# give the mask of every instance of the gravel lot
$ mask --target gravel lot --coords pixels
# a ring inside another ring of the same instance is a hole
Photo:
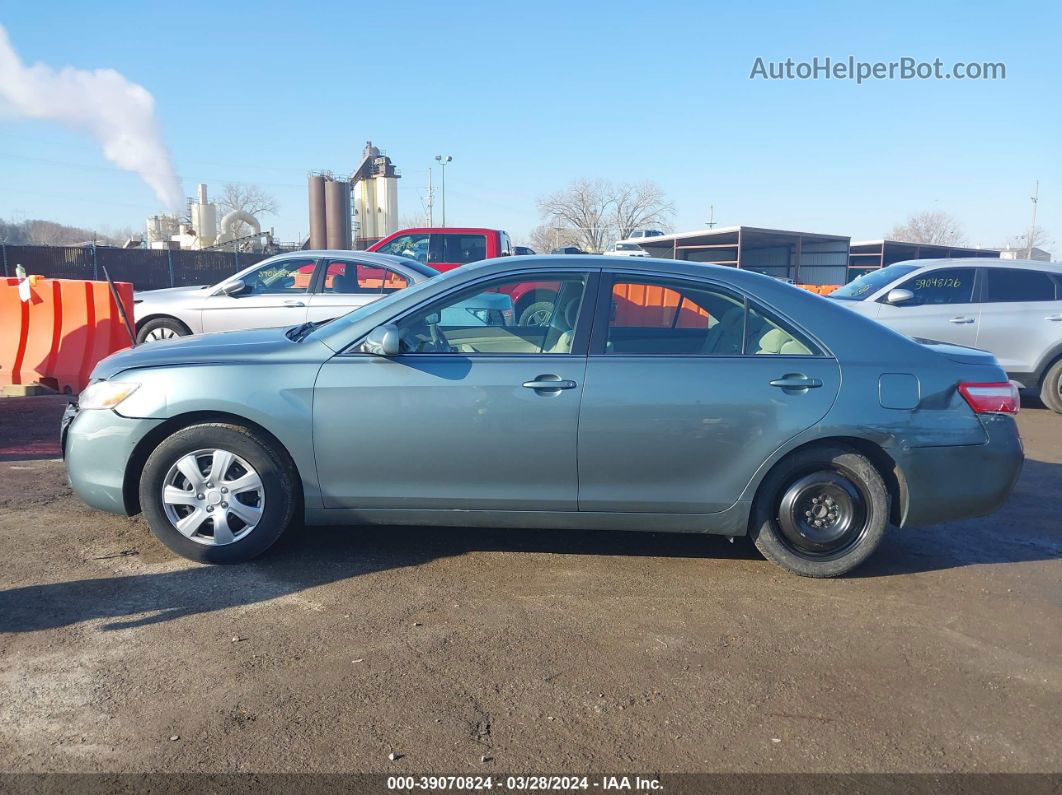
[[[423,772],[726,771],[1061,771],[1062,760],[1062,417],[1030,405],[1019,418],[1029,455],[1019,487],[1006,508],[990,518],[891,534],[869,564],[847,579],[817,582],[788,575],[760,559],[748,545],[712,538],[620,533],[338,528],[301,530],[264,558],[242,567],[202,567],[175,557],[151,538],[140,520],[115,517],[87,509],[69,491],[53,442],[63,400],[0,399],[0,771],[354,771]]]

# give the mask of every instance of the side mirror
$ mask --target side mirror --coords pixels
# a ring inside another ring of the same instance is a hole
[[[243,280],[237,279],[223,285],[221,288],[221,292],[226,295],[231,297],[235,297],[245,291],[247,287]]]
[[[885,302],[892,305],[899,305],[911,301],[915,297],[913,291],[902,288],[895,288],[890,290],[885,299]]]
[[[394,324],[385,324],[372,330],[365,339],[361,347],[362,352],[379,356],[390,357],[398,355],[401,351],[400,332]]]

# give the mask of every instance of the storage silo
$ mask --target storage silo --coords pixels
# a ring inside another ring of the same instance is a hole
[[[326,180],[323,175],[313,174],[308,177],[309,207],[309,245],[311,249],[322,249],[327,247],[326,192]]]
[[[328,180],[324,184],[325,194],[325,208],[327,249],[351,249],[351,219],[350,186],[346,181]]]

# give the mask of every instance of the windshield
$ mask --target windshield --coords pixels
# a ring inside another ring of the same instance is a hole
[[[844,300],[864,300],[869,296],[894,281],[918,269],[920,266],[914,265],[894,264],[881,269],[869,272],[838,289],[831,293],[829,297]]]
[[[454,270],[390,293],[381,298],[357,308],[337,318],[327,326],[329,334],[333,331],[335,327],[346,326],[358,322],[362,319],[401,300],[437,286],[458,271]],[[312,337],[320,328],[316,328],[306,337]]]

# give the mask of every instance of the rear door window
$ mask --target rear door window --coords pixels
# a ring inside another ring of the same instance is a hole
[[[324,293],[343,294],[384,294],[408,287],[409,281],[405,276],[388,268],[342,260],[333,260],[326,263],[323,289]]]
[[[914,298],[903,305],[925,305],[964,304],[972,302],[975,268],[946,268],[923,272],[898,285],[898,288],[910,290],[914,294]]]
[[[427,261],[430,265],[434,263],[445,264],[464,264],[486,259],[486,239],[483,234],[447,234],[437,233],[431,235],[431,243]]]
[[[1051,301],[1058,299],[1058,284],[1060,280],[1048,273],[1040,271],[1001,267],[985,269],[987,276],[985,301],[990,303],[1009,302],[1028,302]]]

